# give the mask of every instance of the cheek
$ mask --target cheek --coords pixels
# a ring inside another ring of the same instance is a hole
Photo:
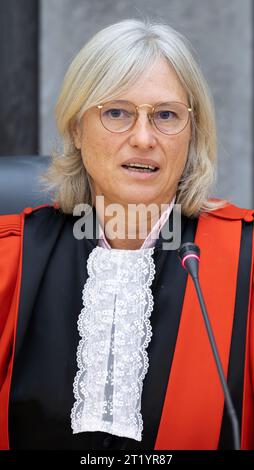
[[[177,184],[184,170],[188,156],[190,140],[188,134],[185,139],[183,136],[176,136],[170,141],[170,145],[168,147],[167,158],[167,162],[166,166],[167,170],[165,174],[166,185],[169,186]]]
[[[93,129],[92,134],[87,132],[82,141],[82,148],[81,150],[83,163],[87,171],[94,181],[106,179],[111,173],[110,169],[112,165],[112,158],[110,152],[112,152],[112,147],[105,137],[99,135],[95,138],[96,133]]]
[[[167,157],[168,163],[174,167],[181,167],[185,165],[187,158],[189,150],[189,146],[190,140],[188,139],[179,138],[176,136],[171,140],[170,145],[168,148]]]

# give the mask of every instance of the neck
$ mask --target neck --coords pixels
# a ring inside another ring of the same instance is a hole
[[[154,226],[161,216],[162,212],[167,209],[168,203],[159,205],[155,204],[151,204],[147,205],[143,204],[129,204],[125,206],[117,204],[105,204],[105,200],[103,206],[100,204],[96,204],[96,210],[100,223],[108,242],[112,248],[119,249],[137,250],[141,247]]]

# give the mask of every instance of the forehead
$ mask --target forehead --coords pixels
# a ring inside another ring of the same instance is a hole
[[[136,80],[135,84],[131,87],[118,98],[132,101],[136,104],[148,103],[153,104],[163,101],[180,101],[188,103],[187,94],[181,82],[172,66],[170,66],[166,59],[159,59]]]

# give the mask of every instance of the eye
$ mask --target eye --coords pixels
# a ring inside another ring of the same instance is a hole
[[[105,117],[110,118],[115,120],[118,119],[124,119],[130,117],[130,113],[126,110],[122,108],[113,108],[106,110],[103,114]]]
[[[158,120],[170,120],[177,119],[178,117],[177,113],[171,110],[161,110],[156,112],[155,113],[154,118]]]

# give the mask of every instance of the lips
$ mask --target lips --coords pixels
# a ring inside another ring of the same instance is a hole
[[[123,162],[121,166],[126,169],[130,169],[138,171],[144,171],[155,172],[159,170],[159,165],[155,160],[144,158],[137,157],[133,157]]]
[[[146,182],[153,181],[157,178],[160,173],[160,169],[159,165],[155,160],[147,159],[136,157],[137,158],[132,158],[125,161],[121,166],[122,171],[124,172],[127,178],[130,178],[129,182],[137,181],[142,182]]]

